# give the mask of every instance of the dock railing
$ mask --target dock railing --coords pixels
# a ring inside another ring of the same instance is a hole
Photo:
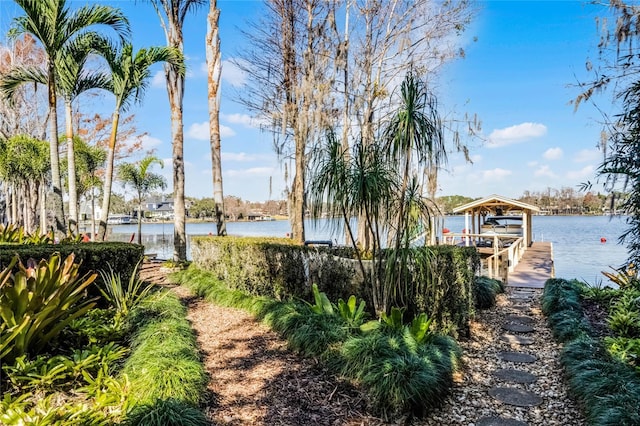
[[[462,233],[448,233],[444,235],[442,240],[444,244],[449,244],[467,246],[476,246],[482,253],[490,255],[486,259],[486,272],[481,269],[481,274],[486,275],[492,278],[501,279],[506,283],[508,273],[513,272],[526,250],[526,245],[523,237],[518,237],[511,235],[493,234],[495,235]],[[490,245],[487,243],[491,241]]]

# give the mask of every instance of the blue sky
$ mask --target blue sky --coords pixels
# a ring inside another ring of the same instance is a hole
[[[538,191],[565,186],[577,187],[581,182],[591,180],[602,157],[597,148],[600,132],[598,112],[587,103],[577,113],[569,103],[579,92],[571,84],[588,78],[584,65],[587,58],[593,59],[598,36],[594,17],[604,14],[606,9],[576,1],[483,1],[478,3],[478,15],[461,40],[467,57],[445,67],[438,84],[440,103],[447,115],[477,114],[482,123],[481,139],[468,140],[473,164],[466,163],[461,155],[451,154],[446,169],[440,173],[438,196],[455,194],[478,197],[494,193],[517,198],[526,190]],[[283,198],[283,169],[272,149],[271,136],[252,127],[247,112],[229,96],[242,84],[243,77],[229,62],[243,42],[240,32],[248,20],[259,16],[262,2],[246,0],[219,1],[223,68],[223,93],[221,111],[224,193],[255,201]],[[206,31],[207,5],[188,17],[185,26],[185,53],[188,59],[188,72],[184,102],[186,189],[187,196],[210,197],[212,193],[210,161],[204,40]],[[156,149],[156,155],[166,160],[163,172],[171,184],[171,139],[168,101],[160,66],[154,70],[154,79],[141,106],[134,108],[138,130],[148,132],[145,147]],[[152,6],[140,1],[104,1],[121,7],[132,21],[135,48],[165,44],[164,35]],[[0,0],[0,28],[5,31],[12,17],[20,10],[9,0]],[[108,96],[95,101],[95,108],[110,111],[114,101]],[[269,190],[270,177],[273,181],[271,194]],[[602,98],[600,104],[605,105],[608,99]]]

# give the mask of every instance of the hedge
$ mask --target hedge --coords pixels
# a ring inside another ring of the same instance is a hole
[[[310,299],[312,284],[316,284],[332,300],[347,299],[352,293],[365,300],[369,309],[373,307],[370,291],[364,287],[362,273],[352,250],[347,248],[305,247],[283,238],[207,237],[192,237],[191,246],[193,263],[199,268],[213,273],[216,278],[224,281],[228,288],[245,292],[254,295],[271,297],[281,300],[293,298]],[[410,283],[412,298],[395,305],[404,305],[410,314],[425,312],[434,319],[434,323],[438,330],[454,335],[468,333],[469,320],[474,310],[473,280],[480,263],[478,252],[474,248],[445,246],[415,248],[418,252],[429,252],[428,256],[416,255],[411,258],[427,260],[428,265],[413,265]],[[365,261],[370,268],[371,262]]]
[[[80,274],[85,274],[92,271],[108,270],[109,265],[124,278],[129,278],[144,255],[144,246],[140,245],[118,242],[88,242],[86,243],[64,244],[22,245],[12,244],[0,244],[0,267],[7,266],[16,254],[24,264],[31,258],[36,260],[47,259],[54,253],[59,252],[63,259],[74,252],[76,264],[81,261]]]

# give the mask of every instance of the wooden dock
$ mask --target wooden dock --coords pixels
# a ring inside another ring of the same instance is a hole
[[[525,252],[523,256],[513,272],[508,273],[507,286],[511,287],[534,288],[544,288],[545,281],[555,276],[554,272],[553,253],[551,242],[534,242]]]

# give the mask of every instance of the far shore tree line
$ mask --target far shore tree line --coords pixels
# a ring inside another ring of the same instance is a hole
[[[623,193],[616,193],[612,194],[589,191],[585,192],[568,187],[563,187],[559,189],[549,188],[543,191],[525,191],[517,200],[539,207],[542,214],[555,215],[599,215],[613,213],[623,213],[621,206],[628,195]],[[263,202],[248,201],[236,196],[229,195],[224,197],[225,212],[229,221],[245,220],[255,216],[268,216],[274,218],[281,218],[288,215],[286,200],[270,200]],[[213,198],[198,198],[188,197],[189,208],[188,217],[195,219],[215,219],[215,204]],[[442,214],[451,214],[456,207],[478,199],[461,195],[436,197],[436,204]],[[122,213],[133,210],[135,205],[123,201],[119,206]]]

